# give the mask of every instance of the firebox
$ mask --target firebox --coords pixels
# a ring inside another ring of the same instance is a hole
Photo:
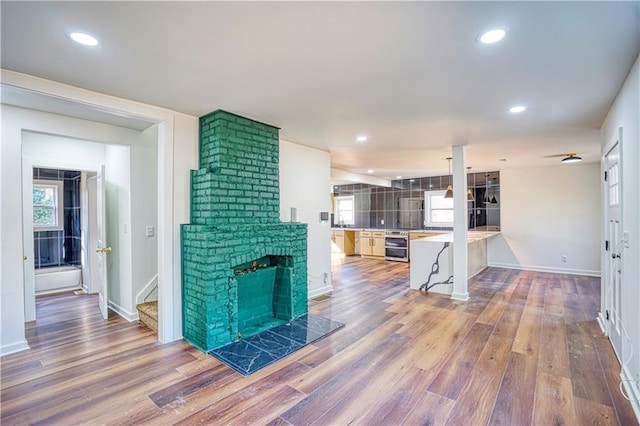
[[[191,222],[181,226],[182,257],[183,334],[186,340],[204,352],[252,335],[307,313],[307,224],[280,222],[279,171],[279,145],[278,128],[219,110],[200,118],[200,130],[199,169],[191,173]]]

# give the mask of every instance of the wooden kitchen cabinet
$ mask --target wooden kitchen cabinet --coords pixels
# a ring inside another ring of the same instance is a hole
[[[362,256],[379,257],[385,257],[385,231],[361,231],[359,235],[360,237],[360,253]]]
[[[332,240],[340,250],[340,251],[346,255],[351,255],[355,254],[355,232],[347,230],[332,230],[331,234]]]

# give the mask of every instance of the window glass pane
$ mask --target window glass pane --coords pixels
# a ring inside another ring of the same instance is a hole
[[[352,210],[353,210],[353,199],[345,199],[339,201],[339,208],[341,211]]]
[[[434,209],[452,209],[453,207],[453,199],[451,198],[445,198],[441,195],[432,194],[430,197],[431,203],[431,208]]]
[[[351,211],[341,211],[340,219],[345,223],[351,223],[354,221],[353,212]]]
[[[452,223],[454,218],[453,210],[431,210],[430,215],[432,223]]]
[[[33,205],[51,206],[55,206],[56,196],[56,187],[34,187],[33,192]]]
[[[45,207],[34,207],[33,214],[33,223],[37,225],[46,225],[55,226],[56,224],[54,209]]]

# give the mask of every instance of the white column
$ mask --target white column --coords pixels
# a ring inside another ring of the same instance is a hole
[[[453,255],[453,287],[451,298],[465,301],[469,299],[468,286],[468,255],[467,232],[468,211],[467,198],[467,183],[465,157],[465,147],[461,145],[452,146],[453,162],[453,182],[454,204],[454,232]]]

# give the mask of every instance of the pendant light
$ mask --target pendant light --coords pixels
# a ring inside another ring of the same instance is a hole
[[[453,198],[453,193],[452,186],[453,185],[449,184],[445,193],[444,198]],[[447,159],[449,166],[449,176],[451,176],[451,162],[452,158],[450,157],[445,158]]]

